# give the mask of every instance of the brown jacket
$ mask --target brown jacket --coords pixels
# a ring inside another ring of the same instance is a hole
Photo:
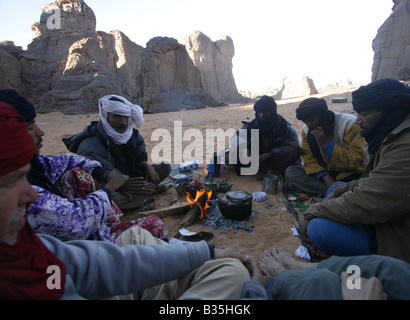
[[[310,206],[305,214],[328,219],[347,224],[374,224],[376,228],[377,240],[377,253],[383,255],[394,257],[410,262],[410,114],[403,122],[390,133],[378,151],[366,167],[362,178],[334,188],[336,197]]]

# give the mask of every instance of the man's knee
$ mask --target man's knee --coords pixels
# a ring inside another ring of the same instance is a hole
[[[291,181],[301,176],[302,175],[306,175],[306,173],[302,166],[296,165],[295,166],[291,166],[287,167],[285,173],[285,177],[290,181]]]

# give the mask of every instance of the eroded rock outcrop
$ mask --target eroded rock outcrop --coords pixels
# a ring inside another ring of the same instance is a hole
[[[39,112],[61,111],[67,113],[84,113],[98,111],[97,100],[106,94],[115,94],[123,96],[132,102],[141,105],[146,112],[158,112],[177,111],[183,108],[193,109],[208,106],[216,106],[220,101],[233,102],[231,93],[215,100],[204,86],[201,73],[189,56],[185,47],[172,38],[158,37],[149,41],[146,48],[136,44],[120,31],[102,32],[96,30],[96,18],[91,8],[82,0],[58,0],[42,9],[39,23],[33,23],[34,39],[26,51],[17,51],[8,43],[5,48],[0,46],[0,72],[5,77],[0,78],[1,88],[13,88],[28,97],[37,107]],[[226,92],[233,92],[229,86],[233,83],[232,68],[233,44],[231,40],[215,44],[220,55],[211,54],[206,57],[215,60],[210,63],[223,71],[226,76],[219,75],[216,86],[227,88]],[[4,72],[13,69],[14,73]]]
[[[388,77],[400,80],[410,80],[410,29],[409,25],[410,17],[410,0],[394,0],[393,12],[379,29],[376,37],[373,41],[374,59],[372,69],[372,81]]]
[[[196,31],[182,41],[186,48],[190,57],[195,65],[200,70],[205,91],[207,91],[218,103],[235,102],[239,102],[244,99],[239,93],[236,86],[233,74],[233,65],[232,61],[234,54],[234,45],[232,39],[228,36],[224,36],[219,40],[214,42],[208,37],[200,31]]]
[[[4,42],[0,42],[0,88],[6,88],[13,89],[25,95],[25,91],[22,83],[21,70],[21,66],[18,57],[23,51],[21,47],[14,46],[14,42],[6,41]]]
[[[201,74],[190,59],[184,46],[178,43],[178,41],[172,38],[162,37],[157,37],[150,40],[142,53],[142,69],[144,89],[143,87],[144,96],[142,105],[145,111],[149,112],[176,111],[186,108],[195,108],[207,106],[215,106],[216,102],[204,91],[201,81]]]
[[[312,79],[305,75],[293,75],[291,76],[287,76],[283,81],[283,85],[281,89],[274,98],[278,100],[282,99],[286,99],[312,95],[318,93],[316,88]]]

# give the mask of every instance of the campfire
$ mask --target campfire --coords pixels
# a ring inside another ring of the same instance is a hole
[[[205,188],[200,188],[196,193],[195,198],[193,198],[189,192],[186,192],[186,198],[192,210],[194,206],[198,206],[200,211],[199,219],[204,221],[206,213],[206,212],[209,207],[208,200],[212,199],[212,191],[207,192]]]
[[[244,230],[251,233],[253,229],[253,222],[247,218],[252,213],[251,202],[248,194],[240,191],[229,192],[229,199],[236,201],[236,202],[227,201],[226,196],[220,199],[213,199],[213,194],[212,190],[208,191],[202,186],[195,190],[190,190],[191,192],[185,192],[187,201],[190,205],[190,208],[184,219],[180,224],[181,228],[185,228],[193,224],[199,219],[204,223],[211,226],[215,229],[218,229],[222,232],[232,229],[235,233],[240,229]],[[227,213],[237,216],[230,219],[226,218]],[[224,211],[224,215],[220,209],[220,205]]]

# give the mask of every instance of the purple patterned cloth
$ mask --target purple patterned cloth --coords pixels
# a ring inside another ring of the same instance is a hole
[[[27,220],[36,233],[43,233],[51,235],[63,241],[84,239],[97,240],[103,240],[111,242],[116,242],[110,234],[110,229],[106,224],[112,208],[108,194],[103,190],[97,190],[82,198],[71,199],[63,198],[37,186],[32,186],[38,192],[38,200],[30,205],[27,212]],[[81,156],[68,154],[62,154],[57,156],[53,155],[39,156],[38,157],[44,168],[45,175],[54,183],[58,184],[60,178],[66,171],[74,168],[80,166],[91,174],[95,168],[101,166],[99,162],[90,160]]]

